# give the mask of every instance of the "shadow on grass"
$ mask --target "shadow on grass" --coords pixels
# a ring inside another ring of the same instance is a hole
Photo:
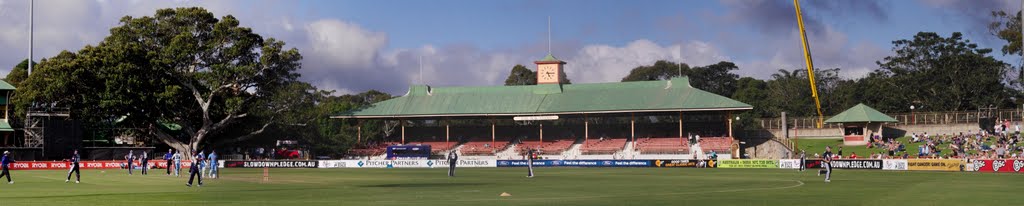
[[[401,184],[388,184],[366,185],[359,187],[380,188],[395,188],[406,187],[410,188],[425,187],[450,187],[469,186],[473,186],[490,185],[487,183],[403,183]]]

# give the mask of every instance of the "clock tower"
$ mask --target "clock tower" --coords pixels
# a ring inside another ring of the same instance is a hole
[[[549,54],[544,58],[534,62],[537,66],[536,74],[537,78],[537,84],[561,84],[564,80],[563,67],[566,63],[566,62],[556,59],[553,55]]]

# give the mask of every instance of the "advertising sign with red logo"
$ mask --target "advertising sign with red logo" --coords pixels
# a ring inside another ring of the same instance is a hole
[[[974,160],[972,163],[976,171],[983,172],[996,172],[1015,173],[1019,173],[1024,172],[1024,160]]]
[[[48,170],[68,169],[72,166],[70,162],[62,161],[29,161],[25,162],[19,162],[11,163],[10,169],[15,170]],[[79,165],[81,169],[120,169],[125,168],[127,163],[124,161],[81,161]],[[166,161],[150,161],[147,166],[154,168],[166,168],[167,166]],[[191,161],[186,160],[182,162],[182,168],[190,168]],[[136,161],[131,165],[137,168],[141,168],[141,162]]]

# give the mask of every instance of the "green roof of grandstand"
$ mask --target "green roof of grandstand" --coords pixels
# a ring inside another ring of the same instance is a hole
[[[841,113],[836,115],[829,119],[824,122],[826,123],[843,123],[866,122],[899,122],[896,119],[889,116],[870,107],[863,104],[859,104]]]
[[[14,86],[7,82],[3,80],[0,80],[0,90],[15,90],[16,88]]]
[[[8,122],[8,120],[4,119],[0,119],[0,132],[12,132],[14,131],[12,127]]]
[[[692,87],[686,77],[668,80],[606,83],[572,84],[561,85],[553,84],[514,86],[451,87],[432,88],[422,85],[411,86],[406,95],[333,116],[331,118],[388,118],[411,117],[474,116],[501,116],[567,114],[640,112],[683,111],[708,111],[749,110],[753,107],[745,103]]]

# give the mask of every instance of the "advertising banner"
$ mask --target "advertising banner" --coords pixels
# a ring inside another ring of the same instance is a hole
[[[534,167],[653,167],[654,165],[652,160],[536,160],[532,162]],[[497,167],[527,167],[527,160],[497,160]]]
[[[882,169],[885,170],[908,170],[908,160],[904,159],[885,159],[881,161],[883,161],[883,165]]]
[[[981,172],[991,172],[1014,173],[1021,173],[1024,168],[1024,160],[975,160],[972,162],[975,170]]]
[[[322,168],[448,168],[448,160],[323,160],[319,162],[318,168]],[[457,167],[496,167],[496,160],[458,160]]]
[[[15,170],[59,170],[68,169],[72,166],[70,162],[60,161],[29,161],[25,162],[19,162],[11,163],[10,169]],[[80,169],[124,169],[127,165],[127,161],[81,161],[79,164]],[[166,161],[151,160],[148,163],[147,167],[154,168],[166,168]],[[135,160],[131,165],[137,169],[141,169],[141,162]],[[189,168],[191,161],[182,161],[182,168]],[[222,163],[219,167],[223,167],[223,161],[218,161]]]
[[[708,167],[714,167],[714,160],[654,160],[653,165],[656,167],[699,167],[702,163]]]
[[[883,165],[883,160],[867,159],[862,160],[833,160],[831,167],[834,169],[882,169]],[[822,160],[814,159],[816,160],[806,160],[805,164],[807,165],[807,168],[822,168]]]
[[[799,169],[800,167],[800,159],[780,159],[779,162],[779,168],[784,169]]]
[[[779,168],[779,160],[720,160],[717,164],[717,168]]]
[[[964,164],[962,160],[944,159],[907,159],[908,170],[931,171],[962,171]]]
[[[358,168],[358,167],[356,163],[360,161],[358,160],[320,160],[322,161],[318,161],[318,168]]]
[[[456,167],[462,168],[463,167],[468,167],[472,168],[481,167],[497,167],[496,160],[490,159],[492,160],[464,160],[460,159],[457,163]],[[449,166],[449,162],[446,160],[425,160],[433,162],[427,165],[434,168],[446,168]]]
[[[225,161],[224,166],[230,168],[290,168],[317,168],[318,161]]]

